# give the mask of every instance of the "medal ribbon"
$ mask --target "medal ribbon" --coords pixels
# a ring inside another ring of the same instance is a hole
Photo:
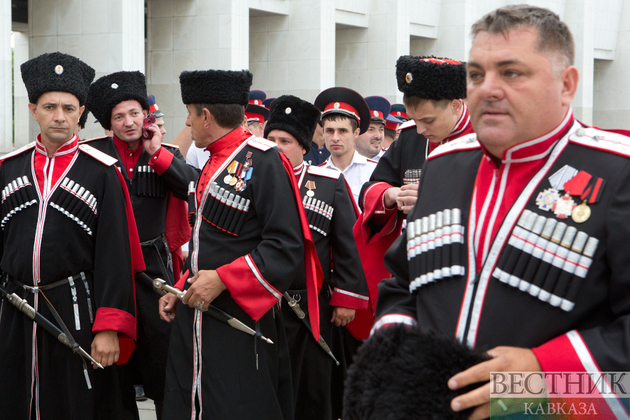
[[[581,200],[585,200],[590,204],[595,204],[600,200],[606,181],[601,178],[594,177],[586,172],[584,171],[579,171],[577,175],[565,183],[564,186],[566,193],[572,196],[579,196]]]
[[[237,166],[239,164],[236,160],[231,163],[230,164],[227,169],[227,172],[232,175],[236,172]]]

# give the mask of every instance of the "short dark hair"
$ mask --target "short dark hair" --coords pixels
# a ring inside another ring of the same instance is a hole
[[[202,114],[205,107],[213,116],[220,127],[225,128],[236,128],[242,125],[244,117],[244,106],[237,104],[201,104],[195,103],[194,106],[198,116]]]
[[[557,14],[547,9],[528,5],[512,5],[499,8],[485,15],[474,24],[471,31],[473,38],[480,32],[487,32],[493,34],[503,34],[505,37],[510,30],[528,27],[536,29],[538,33],[538,50],[543,52],[559,53],[564,59],[560,71],[565,68],[574,64],[575,56],[575,46],[573,37],[570,30]]]
[[[331,113],[326,115],[321,119],[320,124],[323,128],[324,124],[324,121],[331,121],[333,122],[346,120],[350,121],[351,126],[352,128],[352,132],[356,131],[356,130],[359,126],[357,120],[351,117],[342,114],[336,113]]]
[[[403,94],[403,103],[407,109],[411,108],[413,109],[427,102],[430,102],[437,108],[445,109],[452,100],[453,99],[444,99],[438,100],[421,98],[421,97],[413,95]]]
[[[384,136],[393,139],[395,139],[396,135],[396,130],[391,129],[387,128],[385,128],[384,131]]]

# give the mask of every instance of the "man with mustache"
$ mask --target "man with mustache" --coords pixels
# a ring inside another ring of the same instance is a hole
[[[424,164],[417,203],[407,219],[407,229],[386,254],[386,265],[394,277],[380,283],[375,330],[392,323],[417,324],[422,330],[457,339],[471,348],[486,349],[492,358],[457,374],[448,380],[448,387],[455,391],[472,384],[474,389],[451,400],[453,411],[472,409],[471,420],[490,416],[490,372],[577,372],[581,373],[620,372],[630,369],[630,358],[626,344],[630,337],[629,263],[626,243],[630,242],[630,141],[626,136],[583,125],[574,118],[571,106],[578,84],[578,70],[573,66],[575,50],[572,33],[554,12],[538,7],[523,5],[502,7],[481,18],[472,27],[473,40],[467,67],[467,98],[475,134],[465,136],[437,149]],[[599,418],[628,418],[623,404],[611,393],[605,398],[590,398]]]

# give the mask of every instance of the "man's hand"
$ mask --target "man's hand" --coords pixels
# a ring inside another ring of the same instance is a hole
[[[174,319],[179,301],[179,298],[173,294],[167,293],[159,299],[159,307],[158,307],[160,318],[166,322],[170,322]]]
[[[386,208],[391,209],[397,206],[397,201],[399,193],[400,195],[401,188],[397,187],[394,187],[387,189],[384,194],[384,203]]]
[[[187,280],[188,282],[192,284],[188,290],[187,290],[182,302],[193,308],[203,309],[207,309],[210,304],[226,287],[215,270],[200,270],[197,275]]]
[[[406,214],[410,212],[415,205],[417,201],[418,191],[419,184],[406,184],[401,187],[396,202],[399,210]]]
[[[142,143],[145,150],[151,157],[157,150],[161,148],[162,140],[162,136],[158,127],[155,123],[151,125],[146,129],[152,134],[152,137],[148,139],[141,136]]]
[[[115,331],[106,330],[97,332],[95,335],[91,345],[91,355],[94,360],[98,362],[104,367],[110,366],[117,362],[119,358],[120,352],[118,337],[118,333]],[[92,366],[96,369],[95,365]]]
[[[488,352],[492,359],[473,366],[468,369],[453,376],[448,382],[448,387],[453,391],[476,383],[490,381],[490,372],[540,372],[541,368],[533,352],[529,349],[513,347],[496,347]],[[490,417],[490,382],[467,393],[454,398],[451,402],[451,408],[457,412],[472,407],[476,407],[469,417],[470,420],[484,419]]]
[[[334,307],[333,314],[331,321],[331,323],[335,323],[336,326],[344,326],[353,320],[355,316],[355,309],[352,309],[340,307]]]

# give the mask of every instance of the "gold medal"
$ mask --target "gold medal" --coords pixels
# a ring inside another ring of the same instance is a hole
[[[230,184],[232,180],[233,176],[229,174],[224,177],[224,183],[229,185],[233,185],[231,184]]]
[[[230,181],[229,179],[229,184],[230,186],[234,186],[237,182],[238,180],[235,176],[231,176]]]
[[[586,203],[586,199],[583,203],[575,207],[572,212],[571,216],[573,221],[577,223],[583,223],[587,221],[590,217],[591,211],[590,207]]]

